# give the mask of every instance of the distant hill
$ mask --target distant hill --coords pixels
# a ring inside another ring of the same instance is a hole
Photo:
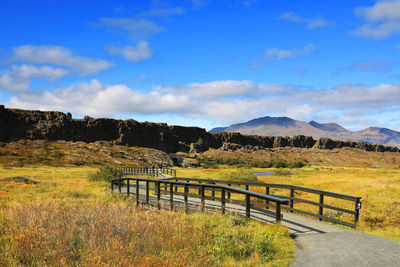
[[[400,132],[399,132],[385,128],[371,127],[358,131],[352,131],[348,130],[336,123],[319,123],[315,121],[306,122],[292,119],[288,117],[271,117],[268,116],[264,117],[258,118],[242,123],[234,124],[227,127],[220,127],[211,129],[209,132],[213,133],[220,132],[237,132],[242,134],[246,134],[266,136],[293,136],[300,135],[311,136],[317,139],[322,138],[329,138],[346,141],[359,141],[374,144],[378,144],[392,146],[400,146]]]

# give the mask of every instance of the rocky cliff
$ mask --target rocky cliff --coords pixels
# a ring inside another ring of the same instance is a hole
[[[34,140],[49,140],[82,141],[88,143],[98,141],[110,141],[115,144],[122,145],[136,146],[159,149],[168,153],[183,152],[202,152],[212,148],[228,148],[227,144],[236,144],[235,149],[245,146],[248,148],[255,147],[259,149],[282,147],[294,147],[305,148],[328,149],[348,147],[361,149],[367,151],[375,151],[382,152],[386,151],[399,152],[399,148],[386,146],[370,144],[363,142],[340,141],[324,138],[316,140],[311,137],[301,135],[292,137],[245,135],[237,133],[209,133],[204,129],[196,127],[171,126],[161,123],[138,122],[134,120],[121,120],[85,117],[84,119],[73,119],[70,113],[43,111],[33,111],[14,109],[8,109],[0,104],[0,142],[11,142],[23,139]]]

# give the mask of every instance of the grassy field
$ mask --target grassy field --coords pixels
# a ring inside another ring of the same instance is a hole
[[[188,215],[178,212],[160,211],[144,207],[137,208],[133,201],[117,194],[107,194],[108,183],[92,182],[87,179],[88,173],[97,170],[92,167],[57,167],[40,165],[33,167],[0,167],[0,266],[18,266],[22,265],[35,266],[91,266],[95,265],[124,266],[130,265],[143,266],[287,266],[294,258],[295,247],[286,229],[279,225],[265,225],[237,217],[202,214],[192,214]]]
[[[369,233],[396,240],[400,240],[400,168],[367,168],[345,167],[315,166],[309,166],[296,169],[280,169],[270,168],[266,169],[254,168],[242,168],[242,171],[276,171],[275,175],[259,177],[258,181],[270,183],[278,183],[298,185],[362,197],[362,208],[360,212],[360,221],[358,225],[358,229]],[[178,169],[178,175],[184,177],[219,179],[226,179],[233,173],[238,172],[238,169],[231,166],[220,166],[216,169],[206,169],[202,168],[194,169]],[[309,200],[318,201],[317,196],[305,193],[301,197]],[[327,198],[325,202],[327,204],[335,203],[337,205],[341,206],[342,202],[334,199]],[[313,212],[316,213],[316,207],[307,207],[307,204],[295,203],[295,207],[301,204],[305,210],[314,208]],[[273,190],[272,193],[277,195],[284,194],[288,195],[288,191]],[[348,204],[342,208],[353,209],[353,205]],[[257,188],[251,188],[251,190],[257,190]],[[260,188],[260,192],[264,193]]]

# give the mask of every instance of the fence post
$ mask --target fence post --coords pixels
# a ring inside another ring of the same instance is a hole
[[[227,195],[228,201],[231,197],[231,194],[228,190],[228,197]],[[228,186],[231,186],[231,184],[228,184]]]
[[[176,184],[175,188],[175,192],[178,192],[178,186]],[[175,181],[178,182],[178,180]]]
[[[119,193],[121,193],[121,181],[119,178],[118,183]]]
[[[149,182],[150,181],[146,180],[146,203],[148,206],[149,202]]]
[[[360,198],[357,198],[357,199],[355,203],[355,211],[354,224],[356,225],[358,223],[359,217],[359,211],[360,207],[358,205],[360,202]]]
[[[324,199],[324,195],[321,194],[320,197],[319,204],[320,202],[319,211],[319,215],[322,216],[323,216],[323,207]],[[322,221],[322,219],[320,216],[319,221]]]
[[[130,192],[130,181],[127,177],[127,196],[129,196]]]
[[[225,188],[222,188],[221,191],[221,210],[222,214],[225,214]]]
[[[174,184],[170,183],[170,210],[173,211],[173,206],[174,208],[173,201],[173,185]]]
[[[293,197],[294,199],[294,189],[290,189],[290,213],[293,213],[293,209],[292,211],[294,203]]]
[[[201,185],[198,191],[198,195],[202,196],[201,195]],[[201,181],[199,181],[199,184],[201,184]]]
[[[280,202],[276,202],[276,223],[280,222],[281,220],[281,204]]]
[[[201,211],[204,212],[205,210],[205,186],[203,185],[202,184],[200,188],[201,194],[200,193],[201,197]]]
[[[250,196],[249,194],[245,194],[246,202],[246,217],[249,218],[250,218]]]
[[[161,196],[161,190],[160,186],[161,188],[161,183],[158,181],[155,182],[155,183],[157,190],[157,206],[160,211],[161,207],[160,202]]]
[[[212,191],[212,199],[214,202],[215,198],[215,191],[213,186]],[[214,185],[215,185],[215,183],[211,183]]]
[[[188,213],[188,186],[186,183],[184,186],[184,199],[185,213]]]
[[[245,186],[245,190],[249,190],[249,185],[246,184]]]
[[[266,187],[266,195],[269,195],[270,193],[270,188],[268,187]],[[269,200],[266,200],[266,209],[269,209],[269,205],[268,207],[269,203]]]
[[[139,180],[136,180],[136,205],[139,206]]]

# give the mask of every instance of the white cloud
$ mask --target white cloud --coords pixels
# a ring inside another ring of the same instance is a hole
[[[14,75],[15,76],[28,79],[33,78],[47,77],[51,80],[55,80],[64,76],[68,74],[68,71],[64,69],[60,68],[56,68],[48,66],[44,66],[36,67],[38,66],[28,65],[24,64],[19,66],[14,64],[11,68]]]
[[[0,87],[7,91],[14,92],[18,92],[29,91],[31,84],[31,79],[36,78],[41,79],[45,79],[53,81],[62,77],[68,74],[68,71],[64,69],[47,66],[42,66],[38,67],[31,65],[13,65],[8,73],[0,74]]]
[[[29,90],[30,86],[31,85],[29,80],[25,79],[17,80],[9,74],[1,74],[0,77],[0,88],[1,88],[6,91],[13,92],[21,92]]]
[[[270,48],[265,51],[263,56],[257,59],[250,63],[250,67],[254,68],[258,68],[264,66],[266,62],[276,60],[280,60],[294,58],[300,55],[307,55],[311,53],[315,50],[315,46],[313,44],[309,44],[300,49],[293,49],[289,50],[274,48]]]
[[[360,7],[355,9],[355,15],[365,20],[363,25],[362,25],[351,33],[357,36],[370,38],[375,39],[382,39],[387,37],[393,34],[400,34],[400,0],[394,0],[392,1],[379,1],[375,3],[372,7]]]
[[[146,41],[141,41],[135,46],[127,46],[120,48],[112,46],[109,46],[106,48],[108,52],[112,55],[120,55],[124,57],[126,59],[137,63],[148,59],[154,54],[153,50],[151,49]]]
[[[16,47],[13,48],[14,53],[13,58],[14,61],[19,62],[37,64],[52,64],[52,65],[68,67],[80,73],[81,75],[96,74],[111,67],[113,64],[104,60],[78,56],[70,49],[65,47],[48,45],[37,46],[27,45]]]
[[[161,86],[155,89],[160,92],[167,92],[177,94],[189,94],[194,96],[198,98],[221,98],[232,97],[247,96],[256,97],[267,94],[281,94],[292,89],[290,87],[274,84],[257,84],[252,81],[242,81],[226,80],[224,81],[217,81],[202,83],[193,83],[188,85],[182,86]]]
[[[308,29],[313,29],[322,27],[335,26],[336,26],[336,23],[327,20],[322,17],[324,16],[318,15],[312,18],[303,18],[293,12],[288,12],[286,13],[281,14],[280,19],[289,21],[300,24],[304,23]]]
[[[10,106],[22,108],[69,111],[78,114],[86,114],[94,116],[114,116],[125,113],[150,114],[155,114],[169,112],[183,112],[190,109],[189,97],[169,94],[162,95],[156,92],[152,92],[147,94],[136,91],[129,88],[124,85],[117,85],[111,86],[103,84],[96,80],[93,80],[88,83],[84,82],[69,87],[64,89],[59,89],[51,91],[39,92],[32,91],[21,93],[12,97],[9,103]]]
[[[357,63],[344,67],[337,68],[337,70],[342,71],[363,71],[384,72],[391,72],[396,64],[398,64],[394,61],[365,61]]]
[[[177,7],[173,8],[155,8],[148,11],[140,14],[141,16],[158,17],[164,17],[174,15],[181,15],[186,13],[186,10],[180,7]]]
[[[120,32],[128,35],[128,37],[134,40],[142,40],[147,38],[163,30],[163,28],[159,26],[155,23],[147,19],[121,18],[101,18],[99,23],[94,26],[106,27],[116,32]]]
[[[217,81],[174,86],[157,86],[153,91],[145,93],[120,84],[114,85],[103,84],[96,80],[92,81],[50,91],[21,91],[13,96],[7,106],[20,108],[68,111],[76,114],[106,117],[121,116],[125,114],[138,115],[156,115],[171,114],[185,118],[209,119],[223,123],[235,123],[261,116],[289,116],[296,119],[305,120],[323,118],[335,118],[338,123],[350,124],[350,119],[357,122],[359,127],[370,121],[365,119],[389,112],[395,109],[400,109],[400,84],[383,84],[373,87],[354,84],[343,84],[328,90],[308,89],[302,89],[272,84],[258,84],[251,81]]]

